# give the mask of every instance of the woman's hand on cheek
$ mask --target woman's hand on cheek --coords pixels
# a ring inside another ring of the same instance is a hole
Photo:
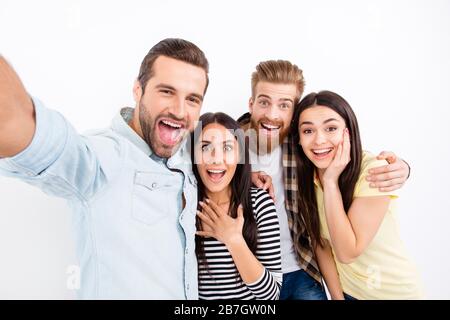
[[[351,160],[350,153],[351,148],[350,141],[349,132],[347,128],[343,131],[343,140],[338,145],[336,152],[332,161],[329,166],[325,171],[323,178],[324,183],[337,183],[340,175]]]

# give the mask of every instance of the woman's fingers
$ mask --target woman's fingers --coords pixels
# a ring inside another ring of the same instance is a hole
[[[351,149],[350,138],[348,129],[347,128],[344,134],[343,147],[343,155],[345,164],[347,164],[350,160],[350,153]]]
[[[199,201],[199,203],[202,209],[202,212],[208,215],[212,221],[215,221],[218,217],[217,213],[206,203],[201,201]]]
[[[196,235],[203,237],[213,237],[214,239],[214,234],[212,232],[208,231],[198,231],[197,230]]]
[[[337,148],[335,156],[333,160],[334,164],[339,164],[341,160],[342,152],[342,143],[343,142],[339,143]]]
[[[202,223],[204,223],[210,227],[212,227],[214,226],[214,222],[211,220],[209,216],[197,210],[197,216],[201,219]]]
[[[217,215],[215,216],[220,216],[224,214],[223,210],[213,201],[209,199],[205,199],[206,203],[206,205]]]

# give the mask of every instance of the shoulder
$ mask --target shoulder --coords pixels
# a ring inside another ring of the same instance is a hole
[[[105,153],[109,155],[120,155],[124,148],[126,144],[125,139],[119,135],[109,128],[100,129],[90,130],[84,133],[83,135],[96,152],[101,154]]]
[[[251,187],[250,190],[252,201],[259,201],[257,202],[265,201],[269,201],[269,200],[273,203],[272,199],[266,190],[264,190],[260,188],[255,187]]]
[[[389,163],[385,160],[378,160],[375,155],[367,151],[363,151],[363,155],[361,163],[361,175],[366,174],[368,174],[368,171],[373,168],[386,165]]]
[[[251,187],[251,196],[253,209],[257,220],[259,220],[265,217],[274,216],[276,217],[276,208],[272,198],[270,196],[267,191],[259,188]]]
[[[127,141],[122,137],[109,128],[104,129],[90,130],[84,133],[82,137],[85,140],[86,148],[91,150],[95,155],[102,170],[108,178],[112,179],[120,173],[128,153],[128,148]]]
[[[386,165],[389,163],[385,160],[378,160],[375,155],[369,152],[365,151],[364,150],[361,165],[360,174],[354,190],[354,197],[379,196],[387,195],[396,197],[397,195],[395,191],[387,192],[382,192],[377,188],[370,188],[370,182],[367,181],[366,178],[369,174],[370,169]]]

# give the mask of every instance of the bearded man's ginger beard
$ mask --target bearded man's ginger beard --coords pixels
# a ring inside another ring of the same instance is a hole
[[[275,149],[282,144],[285,138],[288,134],[289,130],[284,129],[284,131],[282,126],[279,134],[273,137],[270,137],[263,133],[262,133],[258,123],[252,120],[247,124],[242,127],[246,131],[246,135],[249,136],[250,143],[249,148],[255,153],[259,155],[264,155],[269,154]]]

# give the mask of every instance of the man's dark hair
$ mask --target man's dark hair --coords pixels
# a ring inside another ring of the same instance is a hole
[[[141,63],[139,74],[137,79],[142,87],[142,93],[144,93],[147,82],[154,74],[154,72],[152,68],[155,61],[159,56],[164,56],[185,62],[202,68],[206,74],[206,84],[204,92],[205,94],[209,83],[208,71],[209,73],[209,64],[202,50],[201,50],[194,44],[186,40],[175,38],[168,38],[161,41],[152,47]]]

